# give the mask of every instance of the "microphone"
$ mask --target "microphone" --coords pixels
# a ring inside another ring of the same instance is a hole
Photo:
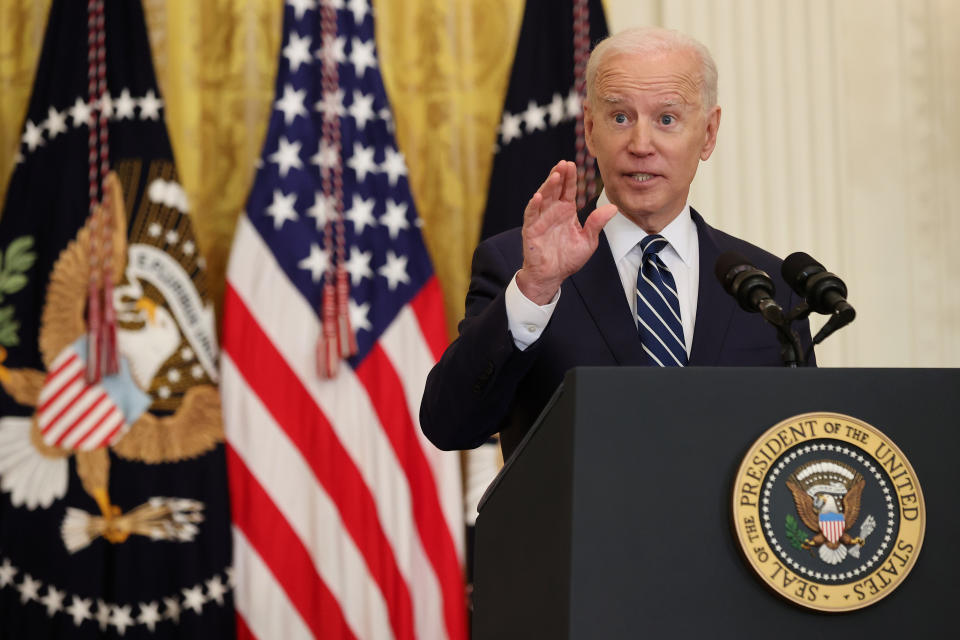
[[[836,329],[852,322],[856,314],[854,308],[846,301],[847,289],[842,280],[834,274],[827,271],[823,265],[804,252],[795,252],[786,258],[782,264],[781,273],[784,279],[797,294],[804,298],[811,309],[817,313],[834,316]]]
[[[747,258],[733,250],[720,255],[715,264],[715,274],[725,290],[736,299],[741,308],[749,312],[759,312],[768,321],[777,326],[784,326],[784,320],[782,308],[773,298],[775,291],[774,284],[768,274],[752,265]]]

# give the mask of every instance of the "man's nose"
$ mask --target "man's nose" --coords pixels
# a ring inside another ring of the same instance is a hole
[[[654,150],[652,135],[653,133],[651,124],[642,120],[638,120],[631,130],[628,149],[632,154],[643,156],[652,154]]]

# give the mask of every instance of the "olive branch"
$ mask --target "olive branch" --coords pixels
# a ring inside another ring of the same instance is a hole
[[[4,297],[15,293],[24,288],[29,281],[25,273],[34,265],[36,258],[36,253],[32,251],[35,240],[29,236],[22,236],[13,240],[0,256],[0,303],[4,301]],[[0,307],[0,345],[9,346],[19,345],[19,333],[20,323],[15,317],[15,307],[11,304]]]
[[[792,546],[797,549],[803,549],[803,543],[807,537],[800,529],[799,521],[790,514],[787,514],[785,523],[786,535]]]

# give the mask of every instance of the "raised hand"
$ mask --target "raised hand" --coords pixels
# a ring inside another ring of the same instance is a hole
[[[530,300],[540,305],[547,304],[555,295],[563,280],[579,270],[586,262],[597,248],[599,232],[617,211],[616,206],[609,204],[598,208],[589,215],[583,226],[579,223],[575,201],[577,188],[576,166],[573,162],[560,161],[529,202],[525,210],[522,232],[523,242],[523,265],[517,276],[518,289]]]

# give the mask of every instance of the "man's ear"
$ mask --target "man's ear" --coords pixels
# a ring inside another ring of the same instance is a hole
[[[707,114],[706,128],[703,148],[702,146],[700,157],[702,161],[705,161],[711,156],[716,144],[721,115],[721,109],[719,105],[714,105]]]
[[[589,104],[585,99],[583,106],[584,118],[584,135],[587,148],[591,154],[595,156],[593,147],[592,134],[594,123],[593,114]]]

